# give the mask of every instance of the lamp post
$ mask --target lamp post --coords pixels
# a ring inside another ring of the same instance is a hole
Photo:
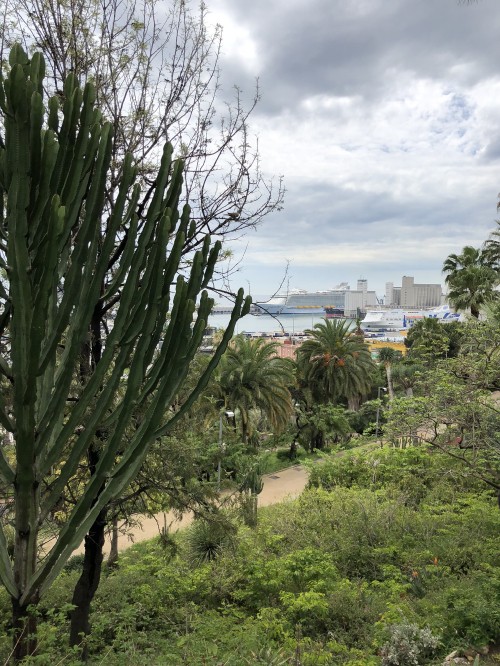
[[[380,408],[381,393],[379,392],[383,391],[386,392],[388,388],[382,387],[378,387],[378,399],[376,417],[376,440],[378,441],[379,426]]]
[[[217,477],[218,489],[220,492],[221,478],[221,464],[222,456],[225,450],[225,445],[222,440],[223,430],[223,415],[227,418],[234,418],[234,412],[228,410],[223,411],[225,412],[221,412],[219,420],[219,455],[218,460]]]

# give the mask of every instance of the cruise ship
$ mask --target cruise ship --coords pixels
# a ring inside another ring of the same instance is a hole
[[[298,289],[291,290],[286,294],[279,294],[265,302],[259,302],[255,304],[255,314],[286,315],[298,315],[302,314],[313,315],[325,315],[325,308],[343,308],[344,304],[345,291],[349,290],[347,283],[343,283],[334,289],[324,291],[310,292]]]
[[[417,321],[426,318],[436,318],[444,323],[452,321],[460,321],[464,319],[462,315],[451,310],[448,305],[443,305],[435,308],[426,310],[410,309],[380,309],[367,311],[366,315],[361,322],[361,329],[366,332],[395,331],[403,331],[409,329]]]

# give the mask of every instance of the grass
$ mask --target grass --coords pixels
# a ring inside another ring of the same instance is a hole
[[[343,455],[348,451],[354,449],[360,449],[368,450],[379,446],[375,440],[371,441],[363,440],[362,444],[358,445],[353,440],[353,445],[347,448],[342,449],[327,447],[321,451],[316,450],[312,453],[306,451],[303,447],[299,446],[297,450],[297,456],[293,459],[289,458],[289,446],[262,451],[259,456],[260,470],[261,474],[268,474],[283,470],[296,465],[321,460],[324,454],[334,454]]]
[[[307,461],[314,461],[322,458],[322,452],[317,451],[313,453],[309,453],[300,447],[295,458],[291,460],[288,455],[289,451],[289,447],[272,450],[264,451],[259,455],[260,470],[262,474],[268,474],[282,470]],[[328,449],[324,452],[330,452]]]

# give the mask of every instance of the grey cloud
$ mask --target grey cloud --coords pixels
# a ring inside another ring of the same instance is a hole
[[[444,79],[452,72],[465,85],[473,84],[478,77],[496,74],[500,55],[500,13],[498,5],[486,2],[479,5],[458,6],[455,0],[443,0],[434,3],[411,0],[372,0],[367,11],[352,11],[352,4],[336,0],[314,0],[292,8],[286,3],[257,0],[250,5],[243,0],[231,0],[225,8],[239,20],[248,25],[262,55],[262,69],[259,73],[264,91],[262,111],[273,112],[297,104],[297,98],[326,92],[337,95],[359,95],[369,99],[380,97],[398,72],[408,72],[420,77]],[[234,62],[225,67],[224,78],[249,84],[251,77],[243,71],[238,71]]]

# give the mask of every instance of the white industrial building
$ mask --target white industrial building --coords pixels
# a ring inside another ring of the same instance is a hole
[[[413,276],[403,276],[401,287],[395,287],[393,282],[387,282],[384,302],[386,306],[393,307],[407,307],[416,308],[435,307],[442,304],[442,288],[440,284],[415,284]]]

